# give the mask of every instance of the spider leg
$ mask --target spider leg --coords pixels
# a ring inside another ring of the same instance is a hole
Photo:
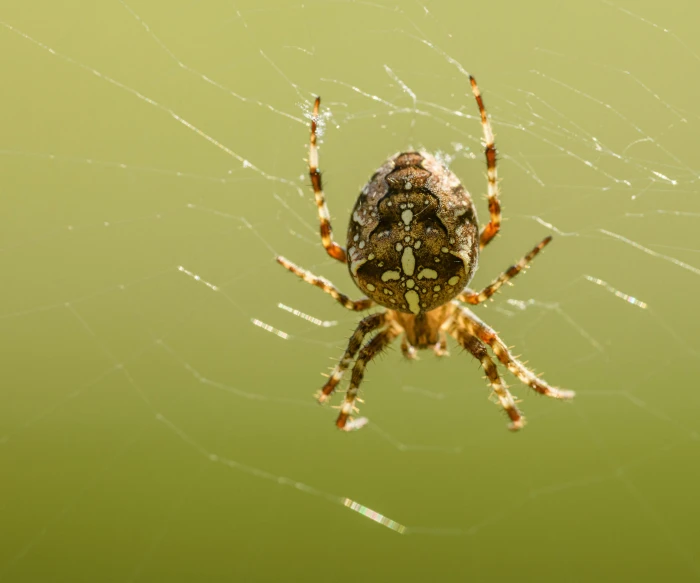
[[[404,336],[402,340],[401,346],[401,350],[404,357],[409,360],[414,360],[418,359],[417,351],[415,347],[410,344],[406,336]]]
[[[355,409],[354,405],[360,385],[363,379],[366,365],[397,337],[401,333],[401,329],[395,325],[380,332],[361,349],[357,359],[353,368],[351,382],[346,394],[344,402],[341,407],[341,411],[336,421],[336,426],[341,429],[346,429],[350,416]]]
[[[501,405],[510,419],[509,430],[516,431],[524,426],[525,420],[521,413],[517,407],[514,398],[500,377],[495,363],[488,353],[485,346],[479,339],[456,326],[450,332],[456,340],[482,364],[488,380]]]
[[[344,248],[334,242],[333,237],[329,211],[325,201],[325,197],[322,186],[321,174],[318,168],[319,160],[317,142],[317,120],[319,116],[320,97],[317,97],[314,104],[313,114],[311,123],[309,157],[309,174],[314,192],[316,205],[318,209],[320,224],[320,232],[323,245],[329,255],[335,259],[342,262],[346,262],[346,253]]]
[[[313,285],[319,288],[332,297],[344,307],[353,311],[362,311],[368,309],[374,305],[374,301],[368,298],[357,300],[353,300],[339,291],[331,282],[324,278],[315,275],[308,271],[296,265],[282,256],[277,256],[276,261],[284,267],[308,283]]]
[[[563,399],[572,399],[575,395],[574,391],[560,389],[549,385],[546,381],[542,380],[511,354],[506,346],[493,329],[487,325],[468,309],[460,306],[457,321],[457,327],[476,337],[484,343],[490,346],[498,360],[506,366],[510,372],[522,382],[537,392],[552,398]]]
[[[343,356],[333,370],[328,380],[321,390],[318,394],[318,402],[322,404],[328,400],[334,391],[361,346],[364,339],[368,334],[385,325],[386,321],[386,312],[381,312],[367,316],[360,322],[349,341],[347,347]]]
[[[497,292],[499,288],[527,267],[534,257],[553,239],[550,235],[542,241],[526,255],[513,265],[506,270],[489,285],[479,292],[475,292],[468,289],[461,293],[457,298],[460,301],[474,305],[484,302]]]
[[[476,99],[480,113],[485,145],[485,153],[487,164],[488,190],[488,204],[490,215],[490,221],[482,230],[480,236],[480,249],[482,249],[497,235],[500,229],[501,219],[501,210],[499,198],[499,191],[497,182],[496,157],[496,152],[494,135],[489,121],[480,91],[474,78],[475,77],[469,76],[472,91]]]
[[[447,345],[447,337],[446,333],[441,329],[438,333],[439,342],[433,346],[433,350],[436,356],[441,357],[449,356],[449,353]]]

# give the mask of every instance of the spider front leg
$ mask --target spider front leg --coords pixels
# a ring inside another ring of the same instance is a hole
[[[552,236],[548,236],[515,264],[510,267],[505,271],[488,286],[478,293],[468,289],[461,293],[457,298],[460,301],[474,305],[484,302],[497,292],[501,286],[508,282],[527,267],[537,254],[552,240]]]
[[[457,327],[450,330],[454,338],[482,364],[488,380],[501,405],[511,421],[508,428],[513,431],[517,431],[524,426],[525,420],[521,413],[517,408],[515,400],[499,376],[496,365],[489,355],[484,344],[477,338],[465,332]]]
[[[366,365],[397,337],[402,331],[393,326],[380,332],[368,343],[361,350],[353,368],[351,381],[348,389],[339,415],[336,421],[336,426],[341,429],[347,429],[346,425],[355,409],[354,405],[360,385],[363,379]]]
[[[366,336],[375,330],[385,325],[386,321],[386,312],[380,312],[366,317],[360,323],[349,340],[345,353],[333,370],[328,380],[317,396],[318,402],[322,404],[328,400],[334,391],[361,346],[362,342]]]
[[[323,245],[329,255],[335,259],[342,262],[346,262],[346,252],[344,248],[334,242],[333,238],[329,212],[326,204],[325,197],[322,186],[321,174],[318,168],[319,164],[319,160],[317,142],[317,120],[319,116],[320,97],[317,97],[314,104],[313,114],[311,124],[309,155],[308,163],[309,165],[309,174],[314,192],[316,205],[317,205],[320,223],[320,232]]]
[[[359,300],[353,300],[339,291],[331,282],[324,278],[315,275],[308,271],[296,265],[282,256],[277,256],[276,261],[284,267],[308,283],[317,287],[332,297],[347,309],[354,311],[362,311],[368,309],[375,304],[371,299],[367,298]]]
[[[484,137],[487,166],[488,188],[488,204],[490,215],[490,221],[482,230],[480,236],[480,249],[482,249],[497,235],[500,230],[501,220],[501,212],[496,164],[497,153],[496,152],[494,135],[489,121],[480,91],[474,78],[475,77],[469,76],[471,87],[479,109]]]
[[[539,393],[552,398],[567,400],[572,399],[575,395],[574,391],[560,389],[552,386],[537,376],[515,357],[510,352],[506,346],[493,329],[488,326],[469,310],[460,306],[457,318],[457,327],[476,337],[491,348],[499,361],[507,367],[509,371],[523,383]]]

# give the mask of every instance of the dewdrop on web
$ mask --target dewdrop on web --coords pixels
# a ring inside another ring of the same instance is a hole
[[[344,498],[343,503],[345,506],[367,518],[401,534],[405,534],[407,527],[388,518],[379,513],[360,504],[348,498]]]
[[[337,325],[337,321],[333,321],[321,320],[310,315],[288,306],[282,303],[278,303],[278,308],[279,308],[295,316],[305,320],[315,325],[322,327],[331,327]]]
[[[584,275],[585,279],[593,283],[602,287],[612,294],[628,303],[636,306],[642,309],[645,309],[649,306],[644,302],[630,295],[624,293],[618,290],[603,280],[589,275]]]

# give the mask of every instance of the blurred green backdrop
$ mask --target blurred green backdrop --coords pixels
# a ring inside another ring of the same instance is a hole
[[[253,2],[11,2],[2,8],[0,38],[3,55],[0,245],[3,376],[0,391],[1,522],[0,581],[507,581],[691,581],[700,575],[698,516],[698,310],[696,304],[700,267],[698,163],[700,50],[696,33],[700,4],[687,2],[402,2]],[[333,428],[334,411],[317,407],[311,399],[359,319],[273,263],[278,252],[358,296],[344,268],[328,259],[321,249],[305,165],[310,100],[321,93],[327,120],[320,153],[329,205],[341,240],[358,190],[387,155],[410,146],[441,152],[478,201],[484,219],[486,180],[476,108],[458,63],[477,77],[496,131],[505,222],[501,237],[484,252],[474,286],[484,285],[549,232],[556,238],[528,273],[477,312],[551,382],[579,392],[572,405],[540,399],[507,377],[530,423],[520,434],[509,434],[475,361],[453,346],[451,359],[405,362],[396,347],[368,367],[362,411],[371,424],[355,434],[341,434]],[[343,506],[347,497],[407,527],[403,535],[379,525]],[[335,325],[317,326],[278,307],[279,303]],[[253,324],[252,319],[286,333],[287,339]]]

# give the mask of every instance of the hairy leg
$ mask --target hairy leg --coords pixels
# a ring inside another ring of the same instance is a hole
[[[360,322],[349,341],[347,347],[343,356],[333,370],[328,380],[318,395],[318,403],[324,403],[329,399],[338,384],[360,348],[365,337],[375,330],[385,325],[386,321],[386,312],[380,312],[366,317]]]
[[[497,235],[500,230],[501,220],[501,212],[496,165],[496,152],[494,135],[487,115],[481,94],[475,79],[471,75],[469,76],[472,91],[476,99],[480,114],[485,144],[485,153],[487,165],[488,189],[488,204],[490,215],[490,222],[482,229],[480,237],[480,249],[482,249]]]
[[[319,160],[317,142],[317,120],[319,116],[320,97],[316,97],[311,125],[309,155],[309,174],[314,192],[315,200],[318,210],[322,243],[328,254],[335,259],[342,262],[346,262],[346,253],[344,248],[334,242],[330,217],[322,186],[321,174],[318,168]]]
[[[484,302],[497,292],[499,288],[526,268],[535,256],[552,240],[552,236],[548,236],[515,264],[510,267],[505,271],[488,286],[479,292],[475,292],[468,289],[461,293],[457,299],[460,301],[474,305]]]
[[[345,399],[341,407],[341,411],[336,422],[336,426],[341,429],[345,429],[352,414],[356,409],[354,404],[361,384],[363,379],[366,365],[394,340],[402,331],[396,327],[390,327],[380,332],[368,343],[361,350],[353,368],[351,382],[346,394]]]
[[[477,338],[469,334],[456,326],[452,331],[453,337],[482,364],[489,383],[497,397],[500,404],[510,419],[509,429],[515,432],[524,426],[525,420],[521,413],[518,409],[514,398],[511,394],[506,386],[500,378],[496,365],[488,353],[485,345]]]
[[[357,311],[362,311],[368,309],[375,304],[371,299],[366,298],[359,300],[351,300],[347,295],[343,294],[328,280],[322,277],[317,276],[308,271],[296,265],[282,256],[277,256],[276,261],[284,267],[308,283],[317,287],[332,297],[344,307],[350,310]]]
[[[460,306],[457,321],[458,327],[476,337],[491,348],[498,360],[506,366],[510,372],[522,382],[537,392],[546,396],[559,399],[572,399],[575,395],[574,391],[559,389],[550,385],[539,377],[516,358],[511,353],[495,331],[483,322],[468,309]]]

